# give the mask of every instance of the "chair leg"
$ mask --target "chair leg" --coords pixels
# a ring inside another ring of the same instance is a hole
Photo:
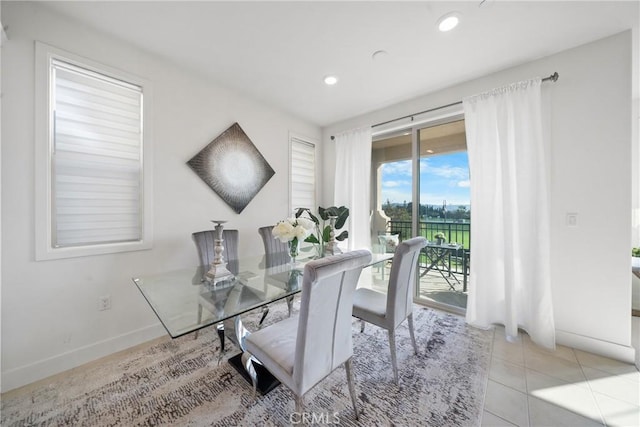
[[[252,400],[255,400],[257,395],[257,380],[253,380],[252,378],[253,387]]]
[[[361,319],[360,318],[361,325],[360,332],[363,333],[365,329],[365,321]]]
[[[260,329],[262,326],[265,319],[269,312],[269,308],[266,304],[262,309],[262,316],[259,323],[258,328]]]
[[[287,298],[288,316],[289,317],[291,317],[293,304],[294,298],[294,296],[291,296]]]
[[[394,375],[395,383],[399,384],[397,364],[396,355],[396,353],[395,334],[393,330],[389,330],[388,333],[390,349],[391,357],[391,361]]]
[[[303,396],[295,396],[295,412],[298,414],[302,414],[303,410],[304,403],[304,399]]]
[[[217,324],[216,329],[220,343],[220,351],[218,357],[218,363],[219,365],[224,356],[225,348],[225,333],[224,324],[221,323]]]
[[[356,420],[360,419],[357,406],[357,400],[356,395],[357,397],[353,375],[352,366],[352,361],[350,357],[345,363],[345,367],[347,378],[348,385],[351,398],[354,410]]]
[[[197,319],[199,325],[201,323],[202,313],[202,305],[198,304]],[[194,336],[194,340],[196,340],[198,338],[199,334],[199,330],[196,330]]]
[[[407,320],[408,318],[408,323],[410,335],[412,342],[415,354],[417,355],[418,353],[418,348],[416,343],[414,329],[412,313],[408,315]]]

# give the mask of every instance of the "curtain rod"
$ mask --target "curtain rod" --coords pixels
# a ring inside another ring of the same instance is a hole
[[[412,118],[413,116],[427,113],[435,111],[449,107],[457,105],[462,104],[463,101],[458,101],[449,104],[433,108],[415,113],[383,122],[372,125],[372,128],[376,127],[396,121],[408,118]],[[558,72],[555,72],[551,75],[540,80],[543,82],[550,81],[555,82],[558,80],[559,76]],[[333,140],[336,138],[332,135],[330,138]]]

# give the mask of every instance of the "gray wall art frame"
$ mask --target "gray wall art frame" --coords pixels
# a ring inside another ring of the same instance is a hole
[[[239,125],[235,123],[213,140],[187,162],[190,168],[239,215],[244,209],[275,173],[272,168]]]

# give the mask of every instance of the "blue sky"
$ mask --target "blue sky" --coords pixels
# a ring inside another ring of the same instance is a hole
[[[466,151],[423,158],[420,161],[420,203],[441,206],[445,199],[448,205],[470,205],[468,157]],[[389,201],[398,203],[411,202],[411,160],[383,164],[382,170],[382,203]]]

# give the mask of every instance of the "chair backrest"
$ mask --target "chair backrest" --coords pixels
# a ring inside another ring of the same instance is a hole
[[[273,226],[266,226],[258,228],[258,231],[263,241],[265,253],[265,266],[269,268],[274,266],[287,264],[291,259],[289,253],[289,248],[287,243],[281,241],[273,236],[272,232]]]
[[[201,266],[207,266],[214,260],[215,254],[214,250],[216,235],[214,230],[204,230],[206,231],[195,232],[191,234],[197,247]],[[231,230],[223,229],[223,245],[224,249],[222,255],[229,271],[234,274],[238,274],[238,248],[239,234],[238,230]]]
[[[413,287],[416,277],[417,260],[422,248],[427,245],[427,240],[423,237],[416,237],[400,242],[395,251],[390,272],[387,299],[386,315],[390,323],[390,327],[398,326],[412,311],[413,303]]]
[[[272,232],[273,226],[265,226],[259,228],[258,231],[263,241],[265,252],[265,254],[288,252],[288,244],[279,240],[273,236]]]
[[[293,379],[301,395],[352,356],[352,314],[354,293],[362,268],[371,261],[371,253],[367,250],[356,250],[308,262],[304,268],[298,326]]]

